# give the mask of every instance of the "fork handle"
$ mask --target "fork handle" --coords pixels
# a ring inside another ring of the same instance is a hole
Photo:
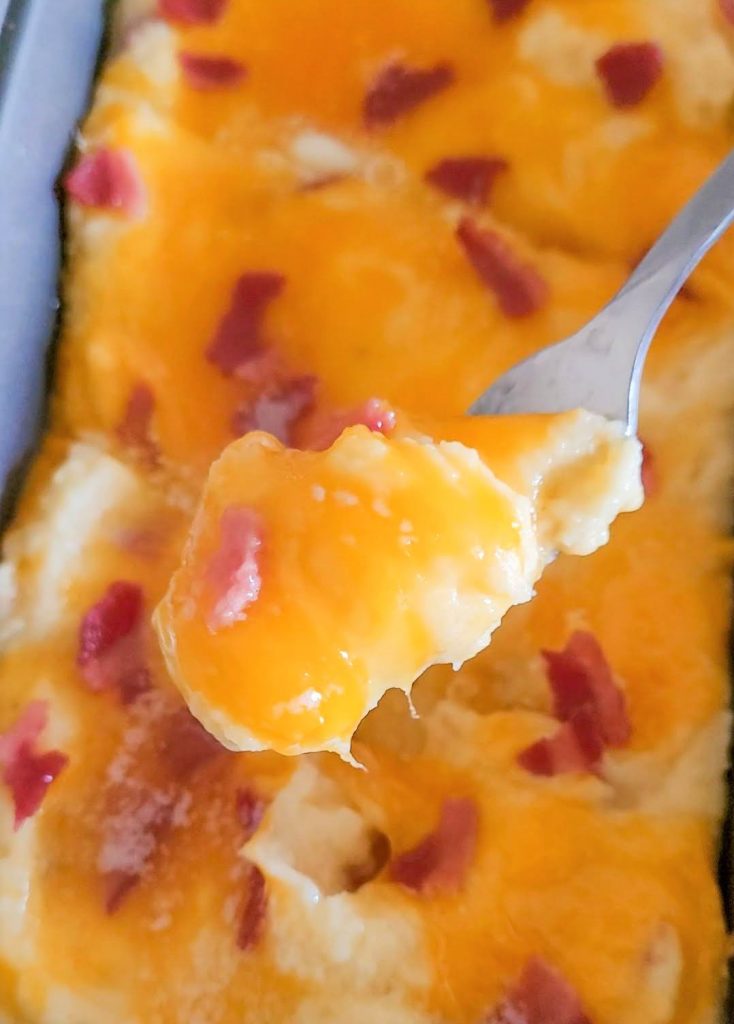
[[[631,368],[630,389],[626,418],[630,430],[636,430],[641,375],[647,351],[660,322],[683,284],[706,253],[734,221],[734,152],[732,152],[678,214],[645,255],[623,287],[594,320],[605,334],[611,329],[614,333],[615,345],[626,349]]]

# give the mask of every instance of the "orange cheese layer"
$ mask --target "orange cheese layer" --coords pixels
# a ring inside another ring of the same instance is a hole
[[[253,382],[223,372],[205,357],[240,275],[265,270],[284,276],[283,291],[264,313],[261,343],[291,374],[316,376],[315,412],[348,408],[376,394],[409,411],[417,426],[436,417],[452,421],[440,437],[477,447],[461,414],[490,381],[519,358],[579,327],[612,295],[642,251],[730,148],[734,31],[717,4],[679,0],[531,0],[517,18],[496,24],[486,0],[404,0],[379,5],[363,0],[231,0],[213,25],[185,26],[154,17],[144,3],[120,6],[117,33],[80,138],[83,150],[125,147],[140,174],[148,204],[140,220],[71,205],[58,380],[51,430],[6,542],[0,596],[16,591],[2,625],[0,731],[35,697],[49,701],[48,743],[70,757],[37,813],[14,834],[8,788],[0,784],[0,1016],[36,1024],[265,1024],[287,1020],[300,1024],[479,1024],[533,955],[555,964],[581,998],[592,1024],[710,1024],[721,997],[727,942],[714,871],[727,740],[732,366],[731,238],[718,245],[672,310],[653,348],[643,388],[642,432],[654,463],[645,507],[618,523],[608,545],[585,559],[561,558],[543,575],[534,601],[510,610],[488,649],[458,671],[433,667],[413,687],[417,720],[389,693],[362,723],[353,744],[359,772],[329,754],[285,759],[272,753],[219,753],[183,782],[170,773],[170,721],[183,711],[147,621],[177,566],[205,472],[235,435],[232,419],[253,399]],[[607,754],[602,774],[534,778],[517,765],[518,752],[557,729],[540,650],[559,649],[578,628],[594,632],[623,690],[632,728],[628,747]],[[377,830],[396,852],[408,849],[434,828],[444,799],[474,800],[480,817],[475,854],[459,892],[430,895],[406,891],[376,862],[353,892],[344,836]],[[76,663],[80,619],[112,582],[123,579],[142,587],[151,692],[131,704],[89,689]],[[455,226],[466,213],[501,236],[548,284],[548,302],[527,318],[507,318],[455,240]],[[455,85],[386,128],[365,130],[360,109],[367,88],[388,60],[415,66],[452,63]],[[612,108],[594,71],[594,60],[617,41],[658,42],[665,56],[660,80],[636,108]],[[484,205],[469,209],[423,180],[436,161],[468,154],[506,160]],[[196,90],[181,75],[178,52],[224,55],[246,64],[247,74],[232,88]],[[245,856],[258,863],[267,881],[268,911],[260,941],[245,951],[236,942],[249,891]],[[129,398],[142,383],[154,397],[144,456],[119,435]],[[242,789],[258,792],[270,807],[248,846],[235,810]],[[111,864],[140,872],[113,914],[105,910]],[[313,135],[329,137],[330,160],[313,153]],[[509,454],[498,478],[519,491]],[[281,837],[278,806],[285,819],[307,831]],[[165,831],[155,819],[161,806],[174,814]]]

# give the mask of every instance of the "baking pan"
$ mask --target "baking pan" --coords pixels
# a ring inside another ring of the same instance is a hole
[[[18,487],[18,478],[43,426],[52,347],[58,314],[58,273],[61,245],[61,228],[54,184],[71,143],[76,124],[87,105],[103,31],[103,0],[9,0],[0,32],[0,492],[3,496],[2,513],[6,519]]]
[[[53,371],[53,349],[60,315],[59,275],[63,238],[56,187],[59,172],[68,157],[77,123],[88,105],[95,71],[104,42],[106,0],[0,0],[0,249],[0,525],[8,520],[23,476],[45,424],[49,385]],[[719,876],[730,926],[734,925],[734,820],[731,769],[729,773],[729,811],[725,825],[719,865]],[[734,1022],[734,977],[730,977],[729,996],[724,1020]],[[734,627],[731,634],[732,667],[734,675]]]

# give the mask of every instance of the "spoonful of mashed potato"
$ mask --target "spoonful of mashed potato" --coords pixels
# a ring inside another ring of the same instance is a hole
[[[270,749],[288,755],[329,749],[348,759],[351,739],[360,722],[390,687],[409,692],[415,679],[433,663],[460,664],[484,648],[509,607],[532,598],[534,585],[556,553],[588,554],[606,542],[610,525],[618,513],[635,509],[642,503],[640,442],[625,435],[623,426],[584,411],[545,416],[467,417],[416,426],[400,415],[389,437],[360,425],[347,428],[325,451],[288,449],[266,432],[254,431],[230,444],[212,466],[180,563],[154,616],[157,633],[172,676],[194,714],[227,748],[244,751]]]

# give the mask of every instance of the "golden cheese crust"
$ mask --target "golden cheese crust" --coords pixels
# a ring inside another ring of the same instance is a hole
[[[731,237],[716,246],[669,314],[652,351],[642,395],[647,503],[615,525],[609,543],[587,558],[559,558],[539,583],[534,601],[510,611],[486,651],[460,669],[433,667],[413,687],[413,706],[391,691],[359,726],[352,749],[361,771],[330,755],[225,752],[195,725],[170,680],[149,621],[176,566],[207,468],[236,434],[261,426],[300,446],[340,423],[384,424],[385,408],[455,423],[443,436],[473,446],[457,418],[492,379],[523,356],[577,328],[608,299],[660,229],[731,148],[734,26],[716,0],[350,0],[132,0],[117,7],[113,40],[67,183],[69,239],[64,322],[51,427],[5,544],[0,699],[0,1018],[19,1024],[363,1024],[491,1024],[524,1011],[542,979],[572,1024],[713,1024],[721,1004],[728,944],[715,872],[729,726],[728,658],[734,305]],[[567,704],[569,663],[585,679],[584,732]]]

